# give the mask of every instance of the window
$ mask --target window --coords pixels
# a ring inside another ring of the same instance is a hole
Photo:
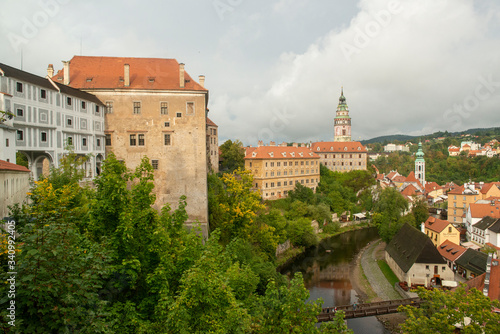
[[[452,231],[452,227],[449,227],[448,230],[449,233],[453,232]]]
[[[136,114],[140,114],[141,112],[141,102],[133,102],[133,113]]]
[[[40,92],[40,98],[45,99],[46,99],[47,95],[46,96],[46,91],[45,89],[41,89]]]
[[[155,171],[156,170],[158,169],[159,161],[160,160],[152,160],[152,167]]]
[[[136,146],[136,134],[131,134],[130,137],[130,146]]]
[[[19,108],[19,109],[16,110],[16,115],[19,117],[23,117],[24,113],[24,110]]]
[[[87,138],[82,138],[82,146],[87,146]]]
[[[101,142],[99,138],[97,138],[96,141],[96,146],[99,147],[101,146]]]
[[[167,146],[171,145],[171,134],[164,134],[164,145],[168,145]]]
[[[145,135],[143,134],[139,134],[138,137],[138,145],[140,146],[144,146],[145,144]]]
[[[194,107],[194,102],[187,102],[186,105],[186,115],[194,115],[195,108]]]
[[[47,133],[45,132],[41,132],[41,142],[47,142]]]
[[[71,97],[67,97],[67,105],[70,106],[72,105],[72,98]]]
[[[67,124],[68,126],[72,126],[72,119],[70,118],[67,119]]]
[[[161,102],[160,105],[160,111],[161,115],[167,115],[168,113],[168,102]]]
[[[178,112],[177,114],[176,112],[176,117],[180,117],[178,118],[182,117],[182,113]]]
[[[166,127],[170,127],[170,122],[164,122],[164,126]]]
[[[47,114],[45,113],[41,113],[40,116],[40,121],[43,122],[47,122]]]
[[[85,101],[81,101],[81,107],[82,109],[86,109],[86,102]]]
[[[429,265],[426,265],[426,270],[429,270]]]
[[[16,87],[16,91],[20,93],[24,92],[23,91],[23,84],[19,82],[17,82]]]
[[[67,144],[69,145],[73,145],[72,137],[68,137],[67,140]]]
[[[105,134],[105,145],[107,146],[111,146],[112,143],[111,138],[111,134]]]
[[[6,145],[4,146],[9,147],[9,140],[10,139],[6,138]]]
[[[24,132],[21,130],[17,130],[17,140],[23,141],[24,139]]]
[[[98,116],[100,113],[100,106],[96,105],[95,110],[95,112]]]
[[[106,108],[105,112],[106,114],[110,114],[113,113],[113,102],[111,101],[106,101]]]

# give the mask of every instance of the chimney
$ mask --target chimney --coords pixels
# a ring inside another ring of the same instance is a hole
[[[205,76],[203,75],[199,75],[199,83],[204,89],[205,87],[204,85],[205,81]]]
[[[54,75],[54,71],[53,64],[49,64],[47,69],[47,73],[48,77],[52,78]]]
[[[257,147],[259,147],[264,146],[263,142],[264,141],[260,140],[259,139]]]
[[[298,147],[298,143],[295,143],[295,142],[291,145],[296,148]]]
[[[421,232],[424,233],[425,233],[425,223],[421,223]]]
[[[70,81],[70,75],[69,70],[70,72],[69,65],[69,61],[62,61],[63,63],[64,75],[63,79],[63,83],[64,85],[68,85]]]
[[[179,66],[179,72],[180,78],[179,76],[180,84],[180,88],[184,88],[185,86],[185,77],[184,68],[185,64],[184,63],[180,63]]]
[[[270,141],[269,146],[276,146],[276,143],[274,141]]]
[[[130,65],[128,64],[124,64],[124,85],[125,87],[129,87],[130,85]]]

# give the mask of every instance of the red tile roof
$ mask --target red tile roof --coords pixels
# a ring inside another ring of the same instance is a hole
[[[491,205],[491,203],[482,204],[476,203],[471,203],[469,207],[470,207],[471,217],[474,218],[482,218],[488,216],[492,217],[493,218],[500,218],[500,203],[496,200],[495,205]]]
[[[218,127],[211,119],[207,117],[206,120],[206,124],[211,126]]]
[[[380,180],[384,179],[385,175],[384,177],[384,174],[377,174],[376,176],[376,180]]]
[[[440,220],[442,219],[436,218],[431,216],[431,217],[428,218],[425,223],[425,227],[431,230],[439,233],[441,232],[451,223],[445,220]]]
[[[441,255],[448,260],[452,262],[453,262],[459,257],[466,251],[466,248],[456,244],[448,240],[445,240],[442,244],[437,247],[438,250]]]
[[[492,187],[497,186],[497,188],[500,184],[500,182],[489,182],[491,183],[486,183],[482,186],[481,190],[480,190],[482,194],[487,194],[487,193]]]
[[[316,154],[306,147],[296,147],[266,146],[261,146],[256,148],[252,151],[246,153],[245,159],[303,159],[319,159],[320,157]]]
[[[317,153],[330,152],[341,153],[345,152],[352,153],[356,152],[357,153],[363,153],[367,152],[365,147],[359,142],[313,142],[312,145],[311,150]]]
[[[404,183],[406,181],[406,177],[405,177],[401,175],[397,175],[393,177],[392,180],[392,181],[397,182],[399,182]]]
[[[179,63],[174,59],[152,58],[110,57],[74,56],[69,63],[70,81],[69,86],[81,89],[113,89],[117,88],[126,89],[178,90],[187,90],[206,91],[206,89],[192,79],[187,72],[184,72],[185,82],[185,88],[180,88],[180,76]],[[126,88],[123,81],[125,64],[130,64],[130,85]],[[63,83],[64,69],[61,69],[52,79],[56,82]]]
[[[398,172],[396,171],[391,171],[387,176],[387,178],[391,180],[395,177],[398,176]]]
[[[413,171],[411,172],[410,173],[406,179],[406,182],[410,182],[415,183],[421,188],[423,188],[422,185],[418,179],[416,179],[415,174]]]
[[[440,186],[435,182],[427,182],[425,186],[425,191],[427,192],[431,192],[435,190],[443,189],[444,188]]]
[[[5,171],[13,171],[26,172],[30,172],[30,170],[28,168],[2,160],[0,160],[0,170]]]
[[[411,184],[410,183],[401,193],[402,195],[407,197],[411,196],[415,196],[417,191],[417,188]]]

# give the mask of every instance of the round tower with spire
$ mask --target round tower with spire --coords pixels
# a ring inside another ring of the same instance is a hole
[[[336,116],[334,120],[334,142],[351,142],[351,119],[349,115],[349,111],[346,102],[346,100],[343,94],[343,86],[341,89],[341,95],[339,99],[339,102],[336,113]]]
[[[418,150],[416,154],[415,167],[415,176],[419,181],[422,185],[424,188],[425,186],[425,166],[424,153],[422,149],[422,144],[423,143],[419,142]]]

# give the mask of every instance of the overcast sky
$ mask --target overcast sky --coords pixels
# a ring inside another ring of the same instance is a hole
[[[62,60],[69,60],[75,55],[174,58],[186,64],[186,71],[195,79],[201,74],[207,76],[205,85],[210,91],[209,116],[219,127],[220,144],[227,139],[239,139],[245,144],[255,144],[259,138],[267,142],[333,140],[333,121],[342,85],[351,114],[353,140],[398,133],[416,135],[442,130],[454,131],[477,127],[500,126],[500,2],[493,0],[410,0],[406,1],[370,0],[353,1],[327,0],[187,0],[179,1],[119,0],[105,1],[49,0],[31,1],[3,0],[0,13],[0,61],[20,69],[22,56],[24,70],[44,76],[49,63],[60,69]]]

